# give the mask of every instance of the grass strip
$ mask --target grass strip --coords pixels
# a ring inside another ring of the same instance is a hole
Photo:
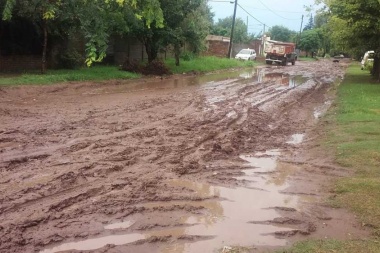
[[[334,186],[335,194],[329,201],[333,206],[347,208],[355,213],[363,224],[372,228],[373,236],[370,240],[348,240],[344,241],[332,240],[310,240],[297,243],[290,249],[276,251],[280,253],[325,253],[329,252],[344,253],[364,253],[380,252],[380,127],[380,84],[374,82],[368,72],[360,70],[359,64],[355,63],[348,68],[343,82],[338,89],[336,106],[325,118],[329,124],[325,128],[326,135],[322,141],[324,147],[335,152],[335,158],[337,163],[353,171],[352,176],[337,180]]]

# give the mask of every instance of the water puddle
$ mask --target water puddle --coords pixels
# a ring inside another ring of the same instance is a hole
[[[305,134],[293,134],[290,139],[290,140],[285,143],[295,145],[302,143],[304,138]]]
[[[285,207],[298,208],[299,198],[296,196],[279,193],[287,188],[286,178],[297,169],[289,165],[286,166],[279,164],[277,158],[280,153],[279,149],[266,152],[260,152],[252,156],[243,155],[239,157],[248,163],[249,169],[243,171],[245,175],[237,178],[239,180],[250,183],[245,187],[229,188],[200,183],[192,182],[184,180],[176,180],[169,182],[173,186],[184,187],[193,190],[201,197],[218,196],[221,200],[207,200],[216,204],[206,207],[210,215],[195,217],[193,216],[183,217],[185,223],[194,223],[193,226],[177,228],[176,232],[176,236],[191,235],[205,236],[212,237],[212,239],[190,243],[176,243],[164,246],[160,251],[165,253],[190,252],[212,252],[217,248],[222,248],[226,245],[238,245],[242,246],[259,245],[283,246],[287,244],[287,240],[274,237],[273,233],[277,231],[287,231],[292,229],[283,225],[279,226],[264,224],[255,224],[258,222],[268,221],[280,216],[278,212],[272,208],[278,206]],[[280,169],[279,176],[273,177],[264,173],[276,172]]]
[[[135,222],[133,221],[127,220],[122,222],[116,223],[115,223],[104,226],[104,229],[108,230],[119,229],[125,229],[131,227]]]
[[[288,186],[285,179],[297,169],[288,164],[282,164],[277,160],[281,150],[272,150],[265,152],[259,152],[252,155],[243,155],[239,157],[247,162],[247,169],[243,170],[244,175],[236,178],[246,186],[233,188],[218,186],[181,179],[171,180],[167,182],[170,186],[192,190],[197,199],[204,199],[199,201],[195,200],[174,201],[140,204],[146,208],[158,206],[180,205],[201,206],[205,208],[206,212],[198,215],[189,213],[179,219],[181,226],[164,229],[143,231],[137,234],[114,235],[65,244],[39,252],[42,253],[51,253],[66,250],[92,250],[100,248],[108,244],[120,245],[155,236],[172,236],[172,238],[180,238],[196,236],[202,236],[204,240],[191,242],[187,241],[176,241],[165,244],[158,250],[163,253],[179,253],[212,252],[216,249],[229,245],[249,246],[253,245],[262,246],[286,246],[287,239],[274,237],[275,232],[293,230],[284,224],[280,225],[266,223],[264,222],[281,216],[274,207],[299,208],[299,197],[282,193]],[[139,219],[131,221],[126,220],[122,222],[107,225],[103,228],[108,229],[129,228]]]
[[[62,245],[41,251],[39,253],[54,253],[63,251],[76,250],[95,250],[103,247],[107,245],[107,244],[122,245],[137,241],[146,238],[143,234],[126,234],[122,235],[113,235],[97,238],[90,239],[82,241],[62,244]]]
[[[326,101],[324,104],[314,109],[313,115],[315,119],[318,119],[322,117],[328,110],[332,104],[332,102],[330,101]]]

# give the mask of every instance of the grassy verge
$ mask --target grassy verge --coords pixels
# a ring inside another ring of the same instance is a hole
[[[208,72],[223,69],[233,68],[238,67],[238,68],[247,67],[252,67],[259,64],[257,62],[251,61],[241,61],[233,59],[222,58],[210,56],[206,57],[197,57],[189,61],[180,60],[180,66],[175,66],[175,59],[170,59],[166,60],[167,66],[171,69],[173,73],[185,73],[193,71],[200,72]]]
[[[326,134],[323,145],[328,149],[335,151],[336,162],[352,170],[353,175],[349,177],[338,180],[335,186],[335,196],[330,199],[330,203],[338,207],[348,208],[356,214],[363,224],[373,228],[373,238],[365,241],[361,240],[339,241],[334,240],[306,241],[298,243],[290,249],[277,252],[305,253],[314,252],[322,253],[333,252],[352,253],[363,252],[380,252],[380,244],[379,240],[380,232],[380,84],[374,83],[367,71],[362,71],[357,63],[348,68],[345,79],[338,89],[337,107],[326,118],[331,124],[325,128]]]
[[[136,78],[140,77],[140,75],[128,72],[118,70],[118,68],[113,66],[95,66],[90,68],[84,68],[76,70],[49,70],[45,75],[37,74],[24,74],[11,77],[4,77],[0,78],[0,86],[20,85],[27,84],[37,84],[42,85],[49,84],[72,81],[98,81],[114,79],[127,79]]]
[[[308,240],[310,241],[305,241],[295,244],[291,249],[283,250],[276,251],[276,253],[378,253],[380,248],[378,242],[373,240],[371,241],[354,240],[350,241],[326,240]]]
[[[7,86],[31,84],[45,85],[50,84],[73,81],[102,81],[114,79],[129,79],[142,77],[141,75],[124,71],[120,71],[116,66],[95,66],[90,68],[84,68],[76,70],[50,70],[44,75],[32,73],[12,76],[6,75],[2,77],[0,75],[0,86]],[[247,61],[240,61],[232,59],[213,57],[198,57],[186,62],[181,59],[180,66],[176,67],[174,59],[168,59],[166,62],[167,66],[171,69],[173,73],[185,73],[193,71],[200,72],[208,72],[222,69],[235,68],[252,67],[259,64],[257,62]]]
[[[309,57],[300,56],[299,58],[298,56],[298,60],[301,61],[316,61],[319,59],[316,57],[313,58]]]

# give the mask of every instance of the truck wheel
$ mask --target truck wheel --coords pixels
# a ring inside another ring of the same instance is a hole
[[[285,66],[287,65],[287,59],[286,59],[282,61],[282,65]]]
[[[272,62],[273,61],[270,61],[266,60],[266,64],[270,64],[271,66]]]
[[[293,60],[292,63],[292,65],[295,65],[295,60]]]

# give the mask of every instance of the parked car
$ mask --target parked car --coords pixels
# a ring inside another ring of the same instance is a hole
[[[366,66],[369,62],[373,62],[374,60],[374,53],[376,52],[372,51],[367,51],[362,58],[361,63],[361,70],[364,70]]]
[[[249,49],[250,48],[246,49],[243,49],[240,51],[239,52],[235,57],[235,59],[244,60],[255,60],[256,58],[256,53],[254,49]]]

